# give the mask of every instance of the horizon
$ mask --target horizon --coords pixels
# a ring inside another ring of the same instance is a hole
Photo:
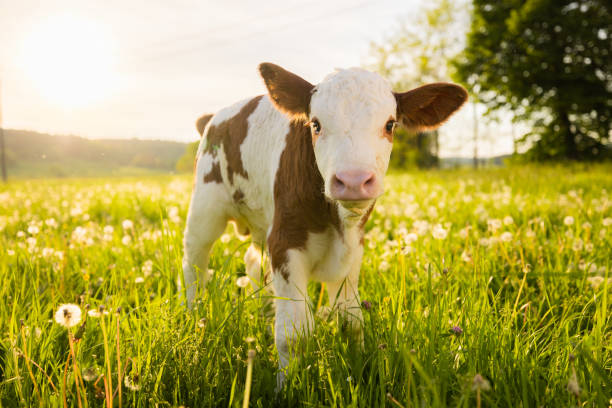
[[[48,5],[29,1],[7,4],[0,21],[5,29],[0,36],[5,47],[0,52],[3,64],[0,68],[1,94],[4,127],[60,135],[74,134],[89,139],[132,139],[192,142],[199,139],[193,123],[202,113],[216,111],[248,96],[266,93],[256,69],[260,62],[273,61],[316,84],[337,67],[364,66],[369,56],[370,43],[382,41],[413,14],[423,8],[425,2],[420,0],[401,1],[395,0],[328,3],[319,0],[311,1],[268,2],[265,6],[235,1],[222,6],[185,0],[169,5],[140,2],[128,4],[93,2],[85,5],[72,0],[67,0]],[[440,157],[469,157],[473,155],[471,112],[471,106],[441,127]],[[492,157],[513,152],[510,124],[506,121],[499,124],[479,123],[482,136],[495,135],[495,140],[482,140],[479,145],[480,157]],[[212,14],[215,18],[213,24],[203,24]]]

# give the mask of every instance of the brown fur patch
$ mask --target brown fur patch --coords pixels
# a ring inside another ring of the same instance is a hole
[[[262,77],[269,92],[270,97],[276,107],[280,110],[296,118],[307,119],[309,114],[311,95],[313,91],[314,87],[311,83],[277,65],[270,63],[263,63],[259,65],[259,70]]]
[[[287,250],[292,249],[301,249],[305,248],[309,232],[320,233],[333,226],[342,235],[342,228],[336,204],[326,200],[323,192],[324,188],[324,182],[316,164],[309,128],[304,126],[301,121],[291,121],[289,133],[286,138],[286,146],[280,157],[279,167],[275,178],[274,191],[274,204],[275,208],[273,224],[268,240],[268,244],[273,270],[281,273],[285,281],[289,280],[288,272],[285,267],[287,262]]]
[[[212,165],[211,171],[204,176],[203,181],[205,183],[213,182],[218,183],[222,183],[222,178],[220,166],[218,161],[214,161]]]
[[[233,197],[234,202],[239,203],[244,200],[244,193],[239,189],[238,189],[234,192]]]
[[[218,148],[223,147],[227,161],[227,172],[229,181],[232,185],[234,176],[237,173],[248,180],[248,173],[244,168],[240,152],[240,147],[246,138],[248,130],[248,118],[256,108],[263,96],[259,95],[251,100],[233,117],[217,125],[211,125],[206,135],[207,143],[204,152],[209,153],[216,158]]]
[[[207,124],[213,116],[212,114],[206,114],[202,116],[196,121],[196,128],[201,137]]]
[[[435,129],[445,121],[457,110],[464,104],[468,97],[467,91],[459,85],[448,83],[431,83],[403,93],[394,93],[397,103],[397,117],[407,127],[412,130],[419,131]]]

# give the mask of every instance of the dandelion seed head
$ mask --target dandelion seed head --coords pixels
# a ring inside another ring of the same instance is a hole
[[[238,278],[237,278],[236,282],[237,286],[241,288],[245,288],[249,283],[250,281],[249,277],[245,275]]]
[[[81,319],[81,310],[79,306],[75,304],[61,304],[58,308],[55,314],[55,321],[59,324],[67,328],[72,327],[80,323]]]
[[[490,384],[488,380],[480,375],[481,374],[476,374],[473,379],[472,381],[472,385],[471,389],[474,391],[478,390],[487,391],[491,389]]]

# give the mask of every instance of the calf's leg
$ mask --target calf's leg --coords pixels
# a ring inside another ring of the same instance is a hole
[[[279,266],[275,266],[272,283],[275,291],[275,304],[276,308],[275,325],[275,342],[279,356],[279,373],[277,377],[277,385],[279,389],[285,381],[285,369],[292,357],[290,347],[292,342],[300,335],[308,335],[314,324],[308,298],[307,290],[308,278],[307,259],[299,250],[288,250],[286,264]]]
[[[184,236],[184,254],[182,263],[183,271],[183,280],[180,275],[177,282],[180,291],[183,283],[186,291],[187,305],[192,307],[197,291],[204,288],[209,278],[208,269],[209,252],[215,240],[224,232],[228,219],[225,209],[228,202],[227,192],[222,184],[212,182],[195,186],[192,196]]]

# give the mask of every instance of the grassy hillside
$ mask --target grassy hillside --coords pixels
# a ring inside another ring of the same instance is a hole
[[[0,345],[0,406],[78,406],[79,397],[91,407],[122,403],[124,407],[240,407],[244,398],[249,349],[254,351],[250,406],[457,407],[482,407],[607,407],[612,394],[612,246],[612,166],[524,167],[479,171],[437,171],[394,174],[388,177],[388,190],[366,225],[366,247],[359,286],[364,312],[363,349],[335,315],[320,313],[328,297],[318,282],[310,284],[311,308],[317,312],[315,332],[295,345],[298,358],[289,367],[286,387],[275,396],[277,361],[270,307],[240,283],[245,271],[243,256],[248,244],[239,240],[230,229],[214,246],[209,267],[213,278],[193,310],[186,310],[176,289],[176,276],[181,272],[182,234],[192,182],[189,176],[58,181],[15,182],[0,186]],[[75,303],[82,313],[81,322],[69,330],[56,323],[54,315],[62,303]]]
[[[119,175],[136,175],[174,172],[176,163],[185,152],[186,144],[177,142],[148,140],[134,140],[107,139],[91,140],[76,136],[65,136],[42,134],[34,131],[4,130],[6,143],[9,176],[17,178],[62,177],[81,177]]]

